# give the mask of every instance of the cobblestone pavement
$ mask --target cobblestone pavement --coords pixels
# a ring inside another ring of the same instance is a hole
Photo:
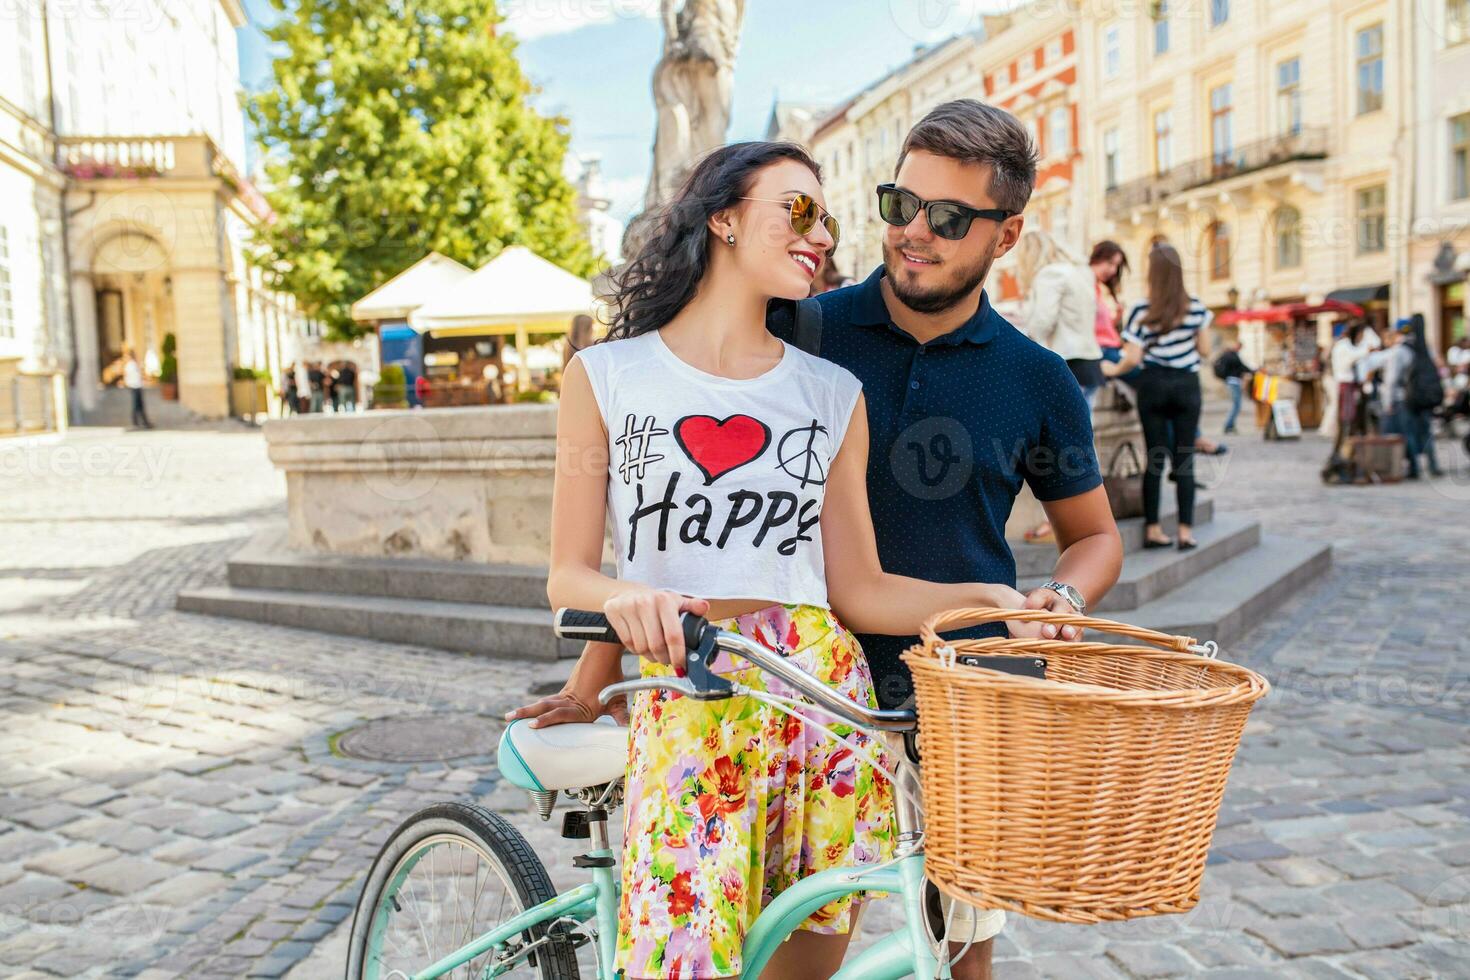
[[[257,433],[227,429],[144,433],[78,429],[63,440],[0,443],[0,941],[0,974],[12,977],[337,977],[359,877],[400,818],[432,800],[477,797],[512,816],[545,857],[559,886],[570,883],[567,848],[483,758],[448,766],[368,764],[337,757],[329,737],[367,719],[447,711],[499,712],[555,678],[549,669],[178,613],[171,608],[178,588],[221,580],[224,558],[258,527],[281,516],[284,490]],[[1336,565],[1319,586],[1295,598],[1226,655],[1266,673],[1276,690],[1256,712],[1230,784],[1201,904],[1192,914],[1097,927],[1059,926],[1015,918],[997,945],[1000,977],[1465,977],[1464,945],[1470,938],[1469,604],[1464,599],[1470,469],[1449,442],[1440,446],[1455,475],[1439,482],[1374,488],[1322,488],[1315,473],[1326,447],[1313,436],[1296,445],[1242,441],[1212,482],[1223,509],[1254,514],[1269,530],[1333,541]],[[869,942],[892,912],[879,903],[857,943]]]

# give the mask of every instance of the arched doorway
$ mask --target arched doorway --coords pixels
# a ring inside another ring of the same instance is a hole
[[[159,370],[164,335],[174,330],[169,257],[164,248],[150,235],[126,229],[108,238],[97,247],[92,260],[92,284],[95,296],[95,340],[101,381],[110,381],[108,368],[116,362],[126,347],[136,349],[151,377]]]

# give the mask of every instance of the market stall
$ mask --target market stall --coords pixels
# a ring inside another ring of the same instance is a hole
[[[1252,346],[1257,369],[1249,392],[1257,404],[1257,425],[1268,437],[1276,434],[1286,417],[1295,418],[1303,429],[1314,429],[1322,423],[1325,399],[1319,338],[1318,318],[1325,316],[1360,318],[1364,310],[1355,304],[1333,300],[1318,303],[1290,303],[1261,308],[1225,310],[1214,320],[1218,326],[1253,325],[1259,332]]]
[[[575,315],[595,312],[590,284],[521,246],[513,246],[410,314],[409,323],[424,339],[425,361],[430,370],[433,389],[461,388],[465,398],[499,401],[511,400],[536,382],[538,375],[532,362],[533,339],[564,336]]]

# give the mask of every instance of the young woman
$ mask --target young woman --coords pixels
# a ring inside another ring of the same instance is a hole
[[[1017,244],[1017,278],[1027,297],[1023,325],[1026,334],[1065,359],[1090,406],[1105,380],[1099,368],[1102,352],[1096,337],[1097,307],[1096,278],[1075,254],[1043,230],[1024,231]]]
[[[1119,244],[1110,240],[1102,240],[1094,246],[1088,263],[1094,275],[1097,303],[1097,315],[1095,325],[1095,335],[1105,360],[1116,361],[1121,359],[1122,343],[1119,327],[1122,316],[1122,305],[1119,293],[1123,274],[1130,267],[1125,253]]]
[[[1102,351],[1095,335],[1097,308],[1095,278],[1073,253],[1044,230],[1027,230],[1022,233],[1016,245],[1016,276],[1020,289],[1026,298],[1020,325],[1026,335],[1063,358],[1080,386],[1090,408],[1106,379],[1100,369]],[[1050,521],[1045,520],[1025,532],[1024,539],[1032,543],[1050,543],[1056,540]]]
[[[685,653],[677,616],[688,610],[763,642],[860,703],[877,704],[863,653],[849,630],[906,635],[937,610],[967,605],[1023,606],[1023,596],[1004,585],[929,583],[883,573],[877,555],[866,494],[867,420],[859,382],[846,370],[784,344],[764,328],[768,302],[805,298],[835,249],[838,226],[824,208],[817,164],[792,143],[745,143],[719,148],[699,162],[619,279],[609,339],[577,353],[565,372],[559,418],[549,597],[552,605],[603,610],[647,676],[682,672]],[[844,727],[842,744],[748,697],[708,704],[663,693],[643,693],[632,704],[618,966],[629,977],[732,977],[742,974],[741,946],[747,927],[767,901],[798,880],[827,866],[884,860],[893,850],[892,789],[853,749],[880,750],[876,741]],[[781,949],[765,977],[831,976],[842,960],[855,910],[846,898],[821,910]],[[581,684],[620,679],[615,645],[583,655]],[[749,684],[781,689],[758,671],[722,656],[714,668]],[[617,576],[601,572],[605,522],[610,515]]]
[[[1202,399],[1198,376],[1201,359],[1209,352],[1206,332],[1212,313],[1185,290],[1178,251],[1166,243],[1158,243],[1150,250],[1147,275],[1149,299],[1135,303],[1126,316],[1122,335],[1124,351],[1120,361],[1102,365],[1108,377],[1120,377],[1142,364],[1142,371],[1133,383],[1138,393],[1138,410],[1148,451],[1143,483],[1146,526],[1144,547],[1151,549],[1175,545],[1158,523],[1164,458],[1168,457],[1177,489],[1178,513],[1178,548],[1185,551],[1197,546],[1192,531],[1195,485],[1193,462]]]

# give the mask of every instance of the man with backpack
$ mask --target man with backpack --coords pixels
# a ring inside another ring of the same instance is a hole
[[[1231,342],[1215,361],[1213,365],[1213,370],[1216,377],[1225,382],[1230,391],[1231,407],[1223,428],[1224,433],[1229,434],[1236,432],[1236,423],[1242,402],[1243,388],[1245,381],[1253,372],[1244,362],[1240,356],[1241,344],[1239,339]]]
[[[1407,479],[1414,480],[1420,477],[1418,456],[1426,454],[1430,476],[1436,477],[1444,475],[1438,464],[1430,423],[1434,411],[1443,402],[1444,392],[1437,366],[1427,347],[1422,314],[1398,320],[1392,347],[1384,353],[1381,363],[1382,381],[1379,390],[1383,434],[1400,434],[1404,439],[1408,466]]]

